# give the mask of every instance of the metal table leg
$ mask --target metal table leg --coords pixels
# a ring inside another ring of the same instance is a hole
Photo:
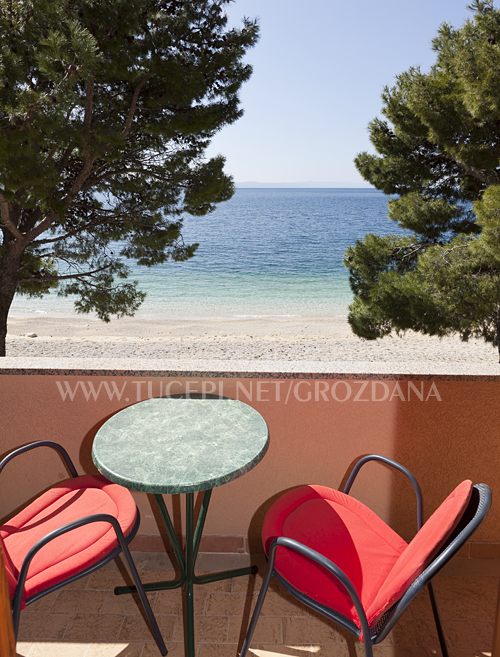
[[[194,493],[186,493],[186,535],[184,551],[175,533],[173,523],[162,495],[155,495],[177,562],[180,574],[176,579],[144,584],[144,591],[170,590],[183,587],[184,614],[184,634],[186,657],[195,657],[194,601],[194,586],[241,576],[254,574],[258,571],[256,566],[252,566],[207,574],[199,576],[195,575],[195,566],[206,517],[210,501],[212,489],[203,493],[202,505],[195,525],[194,518]],[[135,592],[136,586],[120,586],[115,588],[114,592],[118,595]]]

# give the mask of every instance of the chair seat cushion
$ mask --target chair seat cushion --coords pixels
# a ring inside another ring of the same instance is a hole
[[[13,597],[22,563],[27,553],[35,543],[51,532],[67,524],[90,515],[101,513],[112,515],[117,519],[125,536],[132,530],[137,516],[137,509],[132,495],[126,488],[112,483],[100,476],[86,475],[63,481],[42,494],[12,518],[0,527],[0,538],[3,544],[10,593]],[[107,556],[118,544],[115,532],[109,523],[99,522],[86,525],[53,539],[36,554],[31,563],[25,585],[24,600],[28,600],[39,593],[81,572]]]
[[[396,562],[407,546],[406,542],[369,508],[354,498],[328,487],[308,485],[293,489],[277,500],[266,515],[263,527],[263,542],[266,553],[273,538],[280,536],[292,538],[312,548],[328,558],[344,571],[352,582],[365,609],[369,607]],[[310,560],[286,548],[279,547],[274,568],[288,583],[314,600],[332,609],[359,626],[359,619],[349,596],[335,578]]]
[[[278,536],[293,538],[325,556],[337,565],[350,579],[361,601],[370,627],[401,598],[410,585],[423,571],[446,541],[461,519],[469,503],[473,486],[470,480],[461,483],[443,502],[408,544],[371,510],[356,499],[336,490],[321,486],[302,486],[286,493],[273,504],[265,518],[263,528],[263,547],[268,554],[271,541]],[[345,617],[360,628],[359,618],[349,596],[337,580],[319,565],[287,548],[279,547],[276,556],[275,569],[280,576],[301,592]]]

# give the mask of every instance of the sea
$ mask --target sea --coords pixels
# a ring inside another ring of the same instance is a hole
[[[129,262],[131,280],[136,280],[148,296],[136,316],[145,318],[168,319],[231,317],[236,319],[317,316],[345,316],[352,298],[347,271],[343,262],[346,249],[369,233],[380,235],[401,232],[387,214],[388,197],[374,189],[308,188],[238,188],[230,200],[217,206],[215,212],[203,217],[185,216],[183,238],[186,243],[199,243],[195,257],[180,263],[169,262],[149,268]],[[16,296],[12,310],[12,315],[73,315],[73,299],[52,293],[39,300]]]

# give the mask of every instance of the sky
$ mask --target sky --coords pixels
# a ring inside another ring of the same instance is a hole
[[[208,151],[208,155],[223,154],[227,158],[226,171],[233,176],[237,184],[247,183],[350,187],[368,185],[355,170],[353,159],[358,152],[370,149],[367,127],[369,121],[380,113],[382,88],[394,81],[396,75],[413,65],[428,67],[434,60],[431,43],[439,25],[445,21],[455,26],[461,25],[470,13],[466,7],[468,0],[235,0],[228,8],[230,24],[237,24],[243,16],[260,19],[261,39],[246,57],[254,69],[252,77],[243,87],[240,94],[244,116],[217,134]]]

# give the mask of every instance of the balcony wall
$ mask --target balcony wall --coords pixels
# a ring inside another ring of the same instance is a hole
[[[333,372],[325,365],[304,363],[297,367],[275,364],[256,365],[228,364],[190,366],[128,363],[91,365],[55,363],[49,369],[31,360],[26,365],[17,359],[5,359],[0,368],[0,454],[21,444],[38,439],[52,439],[62,443],[83,472],[95,471],[90,457],[93,435],[105,419],[118,410],[144,398],[189,391],[221,394],[251,403],[265,418],[270,430],[270,447],[262,462],[247,474],[215,491],[205,530],[205,548],[224,552],[243,551],[248,536],[252,549],[259,550],[258,534],[263,513],[273,498],[287,488],[306,482],[338,486],[351,462],[359,455],[374,452],[387,455],[407,465],[419,479],[424,493],[425,512],[427,516],[457,483],[466,478],[491,484],[495,494],[500,485],[500,377],[493,368],[484,374],[408,374],[374,371],[368,374],[346,368]],[[380,466],[370,465],[352,491],[378,511],[408,538],[415,529],[415,508],[408,483]],[[1,475],[0,516],[4,516],[46,485],[65,476],[61,464],[49,449],[27,454],[8,466]],[[488,518],[463,556],[500,557],[500,505],[494,504]],[[156,550],[161,545],[153,509],[146,495],[135,495],[143,518],[135,548]],[[178,499],[173,508],[178,521]]]

